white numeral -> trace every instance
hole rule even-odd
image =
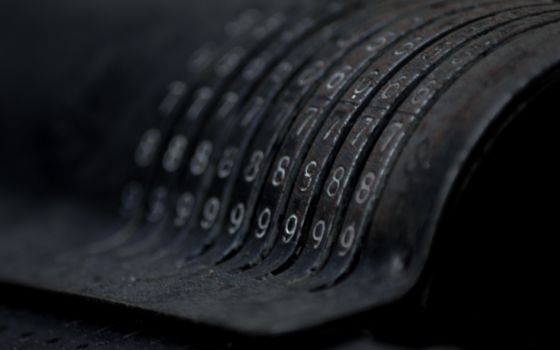
[[[200,225],[203,229],[207,230],[213,226],[218,215],[220,207],[220,202],[218,198],[212,196],[206,203],[203,210],[203,217],[200,223]]]
[[[369,197],[373,188],[376,179],[376,175],[372,172],[368,172],[364,177],[360,183],[360,185],[355,198],[356,202],[361,205],[365,203]]]
[[[244,220],[245,216],[245,207],[242,203],[238,203],[232,210],[230,214],[230,226],[228,230],[229,234],[233,235],[234,234],[239,230]]]
[[[237,156],[238,151],[236,148],[230,147],[225,150],[223,156],[218,165],[218,177],[224,179],[228,177],[231,173],[235,165],[235,161]]]
[[[204,173],[208,165],[213,148],[212,143],[208,141],[203,141],[197,148],[194,156],[191,161],[190,166],[191,173],[196,176],[200,175]]]
[[[250,162],[246,169],[245,168],[244,177],[245,181],[249,183],[254,181],[259,173],[261,164],[264,158],[264,154],[263,152],[259,150],[260,151],[256,151],[251,155]]]
[[[277,187],[282,184],[285,179],[286,175],[287,169],[289,166],[291,161],[290,157],[286,156],[283,156],[279,161],[276,169],[273,176],[272,183],[275,187]]]
[[[341,166],[340,166],[334,172],[327,188],[327,195],[332,198],[335,197],[339,190],[341,185],[341,181],[342,181],[346,173],[345,167]]]
[[[286,221],[285,226],[284,234],[282,238],[282,241],[287,244],[288,243],[292,240],[295,235],[297,228],[298,223],[298,219],[296,215],[292,214],[293,215],[290,215]]]
[[[265,236],[269,226],[270,226],[271,220],[271,212],[269,208],[265,208],[260,214],[258,220],[257,227],[258,225],[258,230],[257,230],[255,235],[257,239],[261,239]]]
[[[326,232],[326,226],[325,221],[321,220],[317,222],[313,228],[312,235],[313,241],[314,241],[313,245],[314,249],[320,248],[319,247],[323,239]]]
[[[174,222],[175,226],[183,226],[186,224],[190,217],[194,208],[194,196],[190,193],[183,193],[178,199],[176,205],[176,214]]]
[[[299,127],[297,131],[297,136],[300,136],[309,124],[312,122],[312,126],[315,124],[317,115],[319,111],[319,109],[315,107],[310,107],[306,112],[306,117],[304,121]]]
[[[155,129],[149,129],[144,133],[138,146],[135,153],[135,160],[137,165],[141,167],[145,167],[149,166],[152,162],[155,155],[161,139],[161,134],[159,130]]]
[[[352,71],[352,67],[347,65],[347,66],[343,67],[343,69],[344,70],[335,72],[328,80],[326,84],[326,88],[329,90],[333,90],[339,86],[346,80],[347,74],[347,73]]]
[[[354,243],[356,237],[356,233],[353,224],[352,226],[348,226],[343,232],[340,237],[339,242],[341,248],[338,253],[338,255],[342,257],[346,256],[352,247]]]
[[[186,149],[188,145],[188,141],[186,137],[182,135],[176,135],[172,139],[166,152],[163,159],[163,168],[168,172],[175,172],[180,166]]]
[[[311,186],[313,180],[313,176],[317,167],[317,162],[313,161],[310,161],[305,168],[305,172],[304,177],[302,180],[303,183],[299,188],[301,192],[305,192],[309,190]]]

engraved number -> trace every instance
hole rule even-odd
[[[183,193],[178,199],[176,205],[176,214],[174,222],[175,226],[182,226],[186,224],[191,215],[194,208],[194,196],[190,193]]]
[[[282,184],[286,177],[287,168],[289,167],[291,161],[290,157],[287,156],[283,156],[278,162],[276,169],[273,176],[272,182],[273,186],[277,187]]]
[[[245,216],[245,207],[243,203],[239,203],[231,210],[230,217],[230,226],[228,230],[229,234],[233,235],[234,234],[239,230],[244,220]]]
[[[372,172],[368,172],[364,177],[360,183],[360,185],[358,191],[357,191],[355,200],[360,205],[365,203],[369,197],[373,188],[376,179],[376,175]]]
[[[320,245],[323,239],[326,232],[326,226],[325,221],[321,220],[314,225],[312,233],[313,243],[314,250],[315,249],[319,248]]]
[[[257,239],[261,239],[265,236],[269,226],[270,226],[271,220],[271,212],[269,208],[265,208],[260,214],[258,219],[258,223],[257,224],[258,228],[255,235]]]
[[[346,256],[352,247],[354,243],[356,237],[356,233],[355,229],[353,225],[351,225],[346,228],[342,233],[340,237],[339,242],[341,248],[338,252],[338,255],[342,257]]]
[[[298,223],[298,219],[296,215],[292,213],[288,218],[285,224],[285,228],[283,238],[282,236],[282,241],[287,244],[288,243],[292,240],[295,235],[297,228]]]
[[[203,217],[200,223],[201,227],[206,230],[213,226],[218,215],[220,207],[220,202],[218,198],[212,196],[205,204],[203,211]]]
[[[191,161],[190,166],[191,173],[196,176],[200,175],[205,172],[208,165],[213,148],[212,142],[208,141],[202,141],[199,145],[194,156]]]
[[[332,198],[335,197],[339,190],[341,185],[341,182],[344,177],[346,173],[345,167],[341,166],[340,166],[334,172],[327,188],[327,195]]]
[[[180,167],[183,156],[187,146],[188,146],[188,141],[186,137],[182,135],[176,135],[172,139],[166,152],[163,159],[163,168],[168,172],[174,172]]]
[[[223,156],[218,165],[218,177],[224,179],[228,177],[231,173],[233,169],[237,155],[238,151],[236,148],[230,147],[225,150]]]
[[[264,158],[264,154],[262,151],[258,150],[259,151],[256,151],[251,155],[250,162],[246,169],[245,168],[244,177],[245,181],[249,183],[254,181],[259,173],[261,164]]]
[[[301,184],[299,188],[301,192],[305,192],[309,190],[311,186],[313,180],[313,176],[316,170],[317,166],[317,162],[315,161],[310,161],[305,168],[305,172],[304,177],[302,180],[303,183]]]

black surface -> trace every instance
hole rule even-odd
[[[183,326],[213,337],[224,329],[253,337],[283,336],[309,340],[314,334],[324,336],[317,348],[344,338],[344,343],[367,331],[394,344],[411,345],[444,342],[469,346],[506,342],[502,332],[488,332],[491,322],[478,322],[471,335],[447,329],[446,319],[461,327],[493,308],[478,291],[458,285],[489,284],[489,295],[507,294],[516,284],[492,285],[486,274],[497,266],[483,248],[505,258],[498,245],[507,239],[462,242],[465,226],[490,234],[513,229],[498,222],[509,219],[508,192],[489,180],[514,174],[523,187],[536,183],[543,170],[526,165],[534,179],[516,173],[499,147],[518,153],[525,150],[554,159],[552,145],[537,147],[532,132],[501,133],[516,121],[554,108],[560,57],[560,5],[555,1],[312,1],[276,4],[259,1],[203,2],[180,1],[121,3],[58,0],[47,5],[8,0],[1,5],[0,160],[4,165],[0,182],[0,281],[55,293],[56,301],[89,299],[77,308],[129,311],[126,320],[161,319],[178,330]],[[4,306],[5,312],[33,323],[44,316],[21,307]],[[527,230],[538,230],[539,210],[521,209],[519,215],[527,215]],[[482,262],[463,265],[454,259],[480,254]],[[471,296],[474,313],[452,306]],[[516,319],[525,325],[537,316],[523,310]],[[485,225],[481,219],[495,207],[496,224]],[[523,195],[522,208],[544,203]],[[523,345],[534,345],[534,332],[529,332]],[[521,311],[537,297],[519,301]],[[458,265],[456,274],[446,268],[448,263]],[[518,259],[531,267],[535,258]],[[91,319],[105,322],[96,311]],[[504,328],[511,316],[502,315]],[[551,115],[541,124],[553,124]],[[491,171],[479,164],[494,164]],[[445,307],[458,312],[449,316]]]

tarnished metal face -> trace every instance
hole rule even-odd
[[[294,332],[385,306],[428,287],[424,278],[434,237],[451,198],[473,165],[478,150],[511,120],[507,111],[523,106],[529,95],[555,80],[560,57],[560,3],[549,1],[447,1],[428,0],[422,1],[379,1],[365,4],[359,1],[304,2],[269,10],[248,9],[225,25],[223,33],[190,52],[190,59],[160,67],[165,78],[138,80],[150,88],[126,105],[116,97],[108,111],[119,115],[92,144],[100,149],[76,168],[71,162],[67,175],[73,187],[58,194],[12,193],[7,219],[0,222],[0,280],[105,300],[239,331],[266,334]]]

